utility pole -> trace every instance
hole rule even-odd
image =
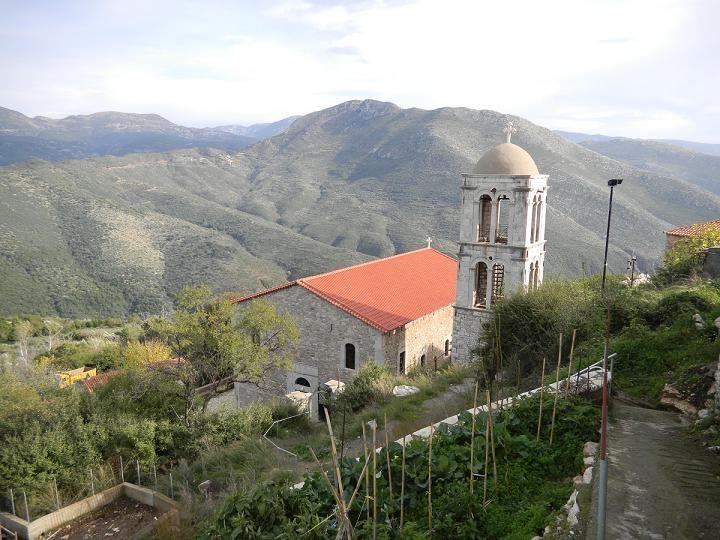
[[[609,243],[610,227],[611,221],[613,197],[614,187],[620,185],[623,181],[623,179],[612,179],[608,181],[608,185],[610,188],[610,192],[607,225],[605,242],[604,259],[601,290],[604,297],[607,268],[607,263]]]
[[[604,344],[603,371],[601,439],[600,444],[600,475],[597,526],[597,540],[605,540],[605,528],[607,497],[607,484],[608,468],[606,450],[607,444],[606,437],[607,433],[608,381],[608,365],[607,367],[610,323],[610,310],[609,303],[606,307],[607,313],[607,323]],[[614,187],[622,183],[623,179],[612,179],[607,182],[610,190],[605,246],[601,291],[603,299],[605,299],[605,288],[608,251]]]

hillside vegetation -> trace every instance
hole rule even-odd
[[[378,257],[421,247],[430,235],[439,249],[454,254],[458,227],[459,173],[469,170],[485,150],[501,141],[505,114],[452,107],[434,110],[402,109],[392,104],[368,100],[349,102],[299,118],[284,133],[233,154],[217,150],[182,150],[161,154],[140,154],[53,163],[40,162],[0,168],[0,313],[36,312],[80,316],[156,312],[169,305],[169,296],[186,283],[208,282],[215,289],[248,292],[304,275],[323,272]],[[520,129],[513,140],[533,154],[541,171],[551,175],[547,224],[547,275],[593,273],[600,270],[607,205],[607,178],[621,176],[626,182],[617,190],[609,268],[620,271],[633,251],[643,269],[658,259],[664,241],[662,231],[674,225],[716,218],[720,213],[720,198],[687,183],[639,170],[602,156],[520,118],[513,118]]]

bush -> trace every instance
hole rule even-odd
[[[356,411],[382,399],[386,397],[391,393],[394,381],[392,376],[386,367],[377,365],[373,362],[365,362],[358,372],[349,383],[347,383],[344,390],[337,399],[341,406],[346,406],[351,410]]]
[[[249,437],[262,435],[272,423],[272,410],[270,406],[262,404],[254,404],[243,408],[237,409],[224,407],[215,412],[207,414],[197,421],[195,428],[198,437],[202,439],[204,445],[208,447],[221,446],[233,441]]]

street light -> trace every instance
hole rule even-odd
[[[604,256],[604,262],[602,278],[601,291],[604,296],[606,278],[609,241],[610,228],[612,209],[613,196],[614,188],[622,183],[624,179],[612,179],[608,181],[608,185],[610,188],[610,192],[607,225]]]
[[[603,374],[601,419],[601,434],[599,463],[600,475],[597,528],[597,540],[605,540],[605,527],[607,496],[607,484],[608,468],[606,452],[607,440],[608,373],[607,366],[609,339],[609,333],[610,313],[609,306],[606,306],[608,319],[604,343]],[[604,299],[609,240],[613,195],[614,188],[622,183],[623,179],[612,179],[607,182],[610,190],[604,259],[601,292]]]

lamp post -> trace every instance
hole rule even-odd
[[[610,313],[608,304],[607,308],[607,325],[604,343],[602,398],[602,413],[601,434],[599,463],[600,475],[598,511],[597,536],[598,540],[605,540],[605,526],[607,499],[607,484],[608,468],[606,453],[607,410],[608,400],[608,374],[607,367],[609,336]],[[614,187],[622,183],[623,179],[612,179],[607,182],[610,190],[604,259],[601,292],[604,299],[609,239]]]
[[[623,179],[612,179],[608,181],[608,185],[610,188],[610,192],[607,224],[605,244],[604,260],[601,289],[602,294],[604,295],[606,278],[609,241],[610,228],[612,211],[612,207],[614,187],[620,185],[623,181]]]

